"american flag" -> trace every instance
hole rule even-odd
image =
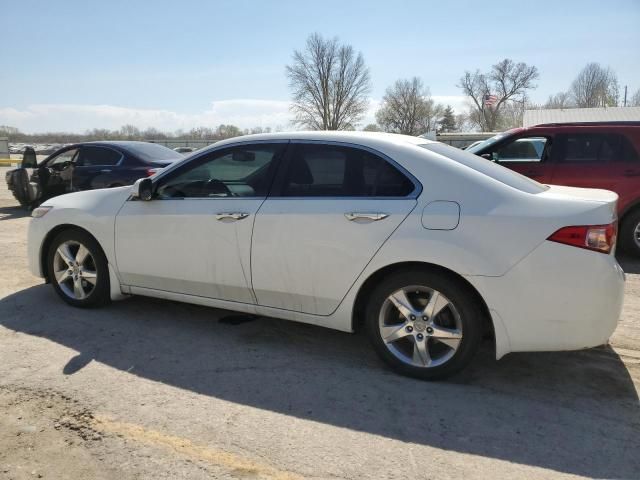
[[[492,107],[498,100],[498,98],[496,95],[486,94],[484,96],[484,105],[488,107]]]

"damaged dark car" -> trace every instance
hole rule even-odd
[[[21,166],[6,173],[6,181],[9,189],[22,206],[33,208],[50,198],[75,191],[115,187],[133,184],[139,178],[153,175],[156,171],[184,158],[181,154],[161,145],[146,142],[128,141],[105,141],[103,142],[90,142],[68,145],[58,150],[38,164],[33,148],[25,149]]]

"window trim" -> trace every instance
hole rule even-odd
[[[387,155],[377,150],[367,146],[348,142],[317,140],[294,139],[290,141],[292,147],[302,144],[315,145],[323,145],[352,148],[362,150],[377,156],[388,162],[402,174],[411,181],[414,187],[412,191],[405,196],[283,196],[282,193],[286,179],[286,174],[292,161],[292,156],[293,148],[289,148],[280,167],[277,172],[270,191],[268,195],[268,199],[279,200],[335,200],[344,199],[367,200],[400,200],[415,199],[419,197],[422,192],[423,188],[422,184],[405,168]]]
[[[79,159],[83,149],[92,148],[100,148],[108,150],[115,152],[120,155],[120,159],[116,163],[112,164],[88,165],[84,165],[76,163],[75,167],[85,167],[90,168],[95,167],[99,168],[110,167],[117,167],[121,166],[124,160],[125,156],[122,152],[118,150],[108,146],[98,145],[81,145],[78,150]]]
[[[191,200],[208,201],[250,199],[266,199],[272,188],[279,172],[282,161],[287,155],[287,146],[289,140],[249,140],[241,142],[236,142],[212,147],[203,151],[196,156],[189,156],[183,161],[179,161],[161,171],[156,178],[152,179],[153,185],[153,201],[176,201]],[[180,174],[195,162],[201,162],[204,158],[214,153],[235,148],[256,145],[273,145],[276,144],[283,144],[283,150],[278,157],[273,160],[275,162],[273,178],[266,195],[249,196],[201,197],[180,197],[160,198],[156,196],[157,190],[163,181],[170,180]],[[136,200],[131,197],[128,200]]]

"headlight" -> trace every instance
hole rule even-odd
[[[31,216],[34,218],[41,218],[53,208],[52,206],[42,206],[35,208],[32,212]]]

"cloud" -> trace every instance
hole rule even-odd
[[[51,104],[38,104],[30,105],[22,110],[11,107],[0,108],[0,125],[8,125],[29,133],[52,131],[79,132],[97,128],[117,129],[126,124],[131,124],[143,129],[153,127],[163,131],[187,130],[199,126],[215,127],[220,124],[232,124],[241,128],[266,127],[285,129],[292,129],[292,118],[289,101],[275,100],[233,99],[212,102],[208,109],[198,113],[183,113],[162,109],[142,109],[109,105]],[[433,96],[436,102],[451,105],[456,112],[463,112],[465,105],[465,96]],[[366,114],[361,122],[362,126],[375,122],[375,112],[380,104],[380,100],[371,100]]]
[[[72,132],[83,132],[89,129],[98,128],[116,129],[126,124],[131,124],[141,128],[154,127],[160,130],[173,131],[179,129],[188,129],[199,126],[216,126],[222,123],[236,125],[242,128],[261,126],[288,128],[291,118],[288,101],[236,99],[213,102],[208,110],[192,114],[160,109],[141,109],[109,105],[49,104],[30,105],[24,111],[13,108],[0,108],[0,124],[14,126],[25,132],[61,131]]]

